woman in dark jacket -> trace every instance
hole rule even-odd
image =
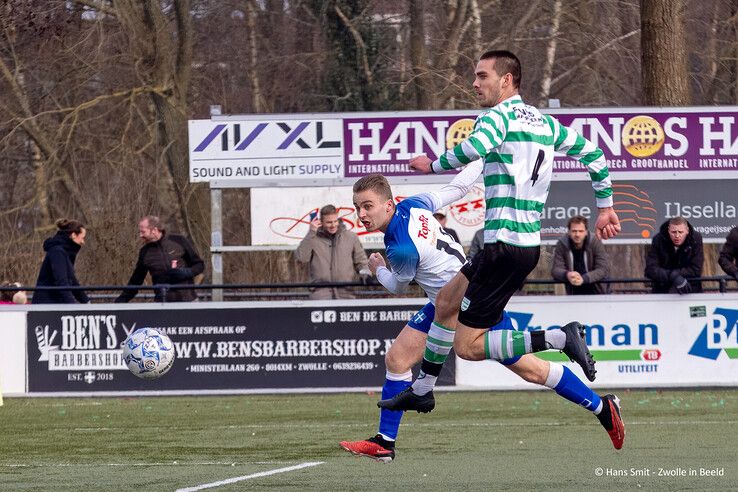
[[[86,230],[83,224],[75,220],[61,219],[56,222],[58,231],[55,235],[45,240],[43,246],[46,255],[42,264],[36,284],[37,287],[50,286],[79,286],[74,269],[74,265],[77,254],[85,241]],[[77,303],[88,303],[89,299],[83,290],[36,290],[33,295],[32,304]]]

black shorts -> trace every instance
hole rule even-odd
[[[527,276],[536,267],[540,254],[540,247],[520,247],[498,242],[485,245],[484,249],[464,264],[461,271],[470,282],[462,301],[458,321],[463,324],[473,328],[487,329],[498,323],[502,318],[503,312],[511,296],[522,287]]]

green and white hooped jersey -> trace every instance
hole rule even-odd
[[[517,246],[528,247],[540,245],[540,217],[549,192],[554,153],[558,152],[575,158],[587,168],[592,182],[598,207],[612,207],[612,187],[606,162],[602,150],[570,128],[565,127],[550,115],[544,115],[536,108],[525,104],[517,94],[479,115],[469,137],[432,163],[432,169],[436,173],[460,167],[478,159],[483,158],[486,208],[484,243],[502,242]]]

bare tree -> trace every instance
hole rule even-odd
[[[482,30],[483,14],[498,5],[500,1],[448,0],[442,7],[432,2],[421,2],[417,0],[409,0],[410,59],[412,64],[413,81],[418,109],[432,109],[453,107],[455,100],[469,90],[467,85],[460,80],[458,66],[463,60],[465,70],[476,60],[483,50]],[[446,15],[440,16],[432,15],[440,9],[444,10]]]
[[[89,226],[89,240],[79,259],[78,272],[84,283],[123,283],[128,277],[137,252],[136,219],[150,213],[161,215],[174,228],[192,236],[203,256],[207,256],[209,212],[206,186],[188,183],[187,119],[207,118],[209,104],[221,104],[227,114],[432,109],[477,106],[470,82],[478,55],[486,49],[511,49],[522,59],[524,68],[522,92],[525,100],[561,99],[564,106],[618,106],[648,104],[738,104],[738,0],[687,2],[680,0],[567,0],[518,2],[498,0],[64,0],[11,0],[0,4],[0,215],[2,275],[28,283],[35,280],[43,238],[52,232],[54,219],[64,216],[81,219]],[[236,259],[226,266],[227,281],[288,281],[295,273],[284,256],[263,254]],[[249,239],[249,191],[229,189],[224,221],[226,242],[242,244]],[[627,249],[635,266],[641,248]]]
[[[426,49],[426,32],[424,18],[423,2],[420,0],[409,0],[410,47],[410,55],[411,69],[413,76],[413,85],[415,89],[415,101],[417,109],[422,110],[433,108],[432,87],[432,75],[428,69]]]
[[[157,119],[157,134],[162,153],[159,161],[163,164],[162,170],[169,179],[169,185],[178,205],[176,216],[181,229],[189,235],[202,250],[208,242],[209,220],[207,193],[202,186],[189,184],[187,122],[190,114],[187,101],[192,63],[192,42],[193,34],[191,5],[189,0],[174,0],[165,5],[156,0],[117,0],[113,5],[115,14],[137,58],[137,75],[142,83],[158,89],[150,92]]]
[[[684,21],[685,4],[683,0],[641,0],[641,38],[642,58],[643,104],[661,106],[672,106],[689,105],[691,101],[688,77]]]
[[[556,51],[559,33],[559,27],[562,8],[562,4],[561,0],[555,0],[554,5],[554,10],[551,21],[551,32],[550,37],[546,51],[543,73],[541,81],[541,87],[539,95],[539,106],[545,106],[550,94],[552,73],[554,64],[556,57]]]

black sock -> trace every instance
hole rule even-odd
[[[421,365],[421,371],[425,374],[438,377],[439,376],[443,366],[443,363],[437,364],[439,363],[433,363],[423,358]]]
[[[380,435],[382,434],[377,434],[374,438],[373,440],[378,444],[386,449],[390,450],[394,449],[395,445],[395,441],[389,441],[385,439]]]
[[[597,415],[596,415],[600,422],[605,428],[605,429],[609,431],[613,429],[612,421],[611,410],[609,401],[603,398],[602,399],[602,404],[603,406],[601,412]]]
[[[545,338],[545,331],[543,330],[530,331],[531,345],[531,352],[538,352],[546,350],[549,348],[546,343]]]

